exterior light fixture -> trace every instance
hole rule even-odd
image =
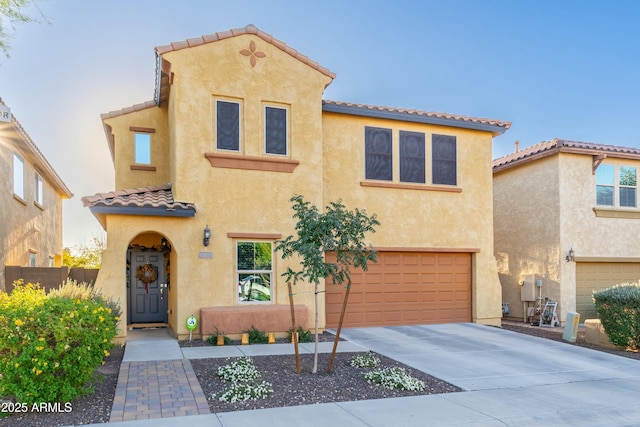
[[[210,241],[211,235],[211,231],[208,226],[207,224],[204,230],[203,244],[206,248],[208,246]]]
[[[575,253],[573,249],[574,248],[571,248],[568,253],[566,257],[566,262],[574,262],[575,260]]]

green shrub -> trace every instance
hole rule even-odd
[[[18,284],[10,295],[0,292],[0,328],[6,336],[0,342],[0,397],[14,396],[17,402],[29,404],[43,402],[67,402],[78,396],[91,392],[89,385],[95,370],[103,361],[112,345],[111,340],[115,336],[118,318],[102,297],[97,296],[87,299],[73,299],[57,296],[46,297],[44,291],[31,284],[24,285]]]
[[[296,331],[298,334],[298,342],[301,343],[305,343],[312,342],[313,340],[313,334],[310,330],[306,330],[306,331],[300,326],[299,325]],[[290,340],[292,339],[293,329],[289,329],[288,332],[288,339]]]
[[[614,345],[626,347],[635,350],[640,349],[640,282],[638,283],[625,283],[606,289],[593,292],[593,301],[603,327],[609,338]]]
[[[268,342],[268,337],[265,331],[259,330],[254,326],[252,325],[250,329],[244,332],[248,333],[249,339],[249,343],[252,344],[263,344]]]

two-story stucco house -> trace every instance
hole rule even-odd
[[[281,316],[290,319],[288,290],[281,275],[288,266],[274,250],[274,241],[295,232],[289,199],[298,193],[320,208],[340,198],[348,208],[358,208],[377,215],[382,225],[369,241],[379,252],[379,261],[365,274],[354,274],[346,325],[386,325],[470,321],[498,325],[501,317],[501,292],[493,250],[491,153],[493,137],[506,132],[510,122],[323,100],[323,92],[335,77],[334,73],[252,25],[156,48],[157,68],[155,100],[101,116],[115,167],[116,191],[98,194],[82,199],[109,233],[97,286],[122,301],[128,324],[166,322],[180,336],[186,335],[185,319],[207,308],[224,308],[227,315],[239,320],[262,313],[265,319]],[[319,313],[320,327],[336,327],[344,289],[327,284]],[[298,287],[295,303],[304,306],[304,324],[311,324],[315,314],[312,288]]]
[[[59,267],[62,262],[62,199],[70,199],[73,195],[15,117],[8,112],[5,120],[0,121],[0,187],[0,253],[0,290],[5,290],[5,265],[29,267]],[[6,104],[0,99],[0,103],[6,110]]]
[[[638,200],[637,174],[640,169],[640,149],[555,139],[513,153],[493,161],[494,185],[494,210],[495,250],[505,303],[509,304],[510,314],[522,318],[526,317],[525,306],[521,301],[520,285],[527,275],[536,276],[542,285],[540,296],[558,302],[559,320],[563,322],[567,312],[579,312],[581,321],[597,317],[591,298],[593,290],[640,279],[640,206]]]

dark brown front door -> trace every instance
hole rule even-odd
[[[167,300],[164,269],[164,258],[162,252],[150,251],[133,251],[130,253],[131,265],[130,272],[129,305],[130,323],[165,323],[167,320]]]

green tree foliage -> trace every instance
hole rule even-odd
[[[364,243],[365,233],[373,233],[380,224],[374,213],[370,218],[364,210],[348,210],[340,200],[326,205],[324,214],[299,194],[290,199],[294,213],[293,218],[298,220],[295,227],[297,235],[292,235],[276,242],[276,250],[280,250],[283,258],[298,257],[300,261],[297,269],[288,268],[282,275],[286,280],[294,285],[301,281],[310,283],[314,285],[316,315],[315,320],[315,348],[313,373],[317,373],[318,339],[318,297],[320,281],[330,277],[333,284],[342,284],[346,281],[350,287],[350,272],[352,268],[359,268],[366,271],[368,262],[376,262],[376,251]],[[336,253],[336,262],[327,262],[325,256],[327,252]]]
[[[8,53],[10,45],[9,40],[11,36],[8,29],[15,30],[16,24],[34,22],[37,20],[26,14],[25,10],[32,6],[38,7],[37,6],[34,0],[0,0],[0,48],[6,57],[10,57]]]
[[[64,248],[62,264],[71,268],[84,268],[99,269],[101,265],[102,254],[106,247],[105,237],[102,233],[101,235],[94,235],[89,243],[85,243],[77,245],[72,248]]]

